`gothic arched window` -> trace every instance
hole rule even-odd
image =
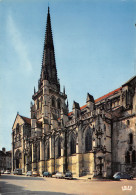
[[[57,101],[57,108],[60,109],[61,107],[61,100],[59,98]]]
[[[134,149],[132,152],[132,162],[136,162],[136,151]]]
[[[87,152],[91,150],[92,150],[92,136],[90,130],[88,130],[85,137],[85,151]]]
[[[19,123],[17,123],[16,128],[16,134],[20,133],[19,132]]]
[[[57,157],[59,157],[61,156],[61,141],[59,136],[58,141],[58,143],[57,148],[58,146],[57,150],[58,148],[57,154],[58,152]]]
[[[129,135],[129,144],[133,144],[133,134],[131,132]]]
[[[52,96],[51,103],[52,107],[55,107],[56,105],[55,98],[56,97]]]
[[[127,121],[127,126],[131,125],[130,124],[130,121],[128,119]]]
[[[39,100],[37,98],[37,109],[39,109]]]
[[[40,145],[38,143],[37,152],[37,159],[39,162],[40,158]]]
[[[21,159],[22,158],[22,154],[20,150],[18,149],[17,148],[15,155],[15,159]]]
[[[130,154],[128,150],[125,156],[125,161],[126,163],[130,163]]]
[[[77,153],[76,152],[76,139],[75,141],[74,137],[72,137],[70,143],[71,154]]]

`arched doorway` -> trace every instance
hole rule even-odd
[[[22,168],[22,155],[20,150],[18,149],[15,153],[15,168]]]

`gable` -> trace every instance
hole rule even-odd
[[[15,129],[17,124],[21,125],[25,123],[25,122],[22,117],[18,114],[17,115],[13,124],[12,130],[13,129]]]

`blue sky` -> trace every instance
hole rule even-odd
[[[73,100],[77,101],[82,107],[86,102],[86,96],[87,92],[93,95],[95,99],[119,87],[133,76],[136,75],[136,29],[135,25],[136,21],[136,0],[59,0],[55,1],[37,0],[0,0],[0,88],[0,149],[5,146],[9,151],[11,148],[11,136],[12,128],[17,112],[26,117],[30,117],[30,103],[34,87],[35,86],[37,90],[38,80],[40,76],[44,39],[48,4],[49,1],[50,8],[53,36],[54,40],[55,52],[58,75],[61,85],[61,90],[65,86],[70,106],[69,110],[72,109]]]

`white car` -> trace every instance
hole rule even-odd
[[[26,176],[32,176],[32,171],[28,171],[26,174]]]
[[[10,172],[11,171],[7,170],[3,173],[6,174],[10,174]]]
[[[63,179],[65,177],[64,173],[60,172],[57,172],[55,175],[56,178]]]
[[[1,174],[4,174],[4,170],[1,170]]]

